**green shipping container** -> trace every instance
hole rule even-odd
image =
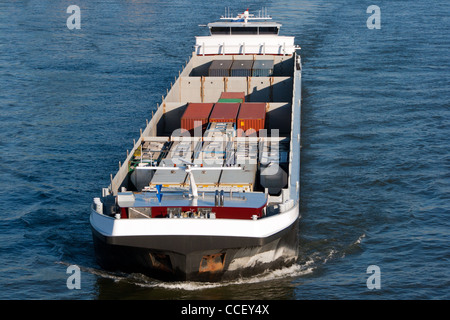
[[[225,103],[242,103],[243,101],[243,99],[237,99],[225,98],[221,98],[223,99],[219,99],[218,102]]]
[[[219,102],[238,103],[246,102],[245,101],[245,92],[222,92],[219,98]]]

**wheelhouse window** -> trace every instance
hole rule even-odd
[[[243,34],[250,35],[254,35],[258,34],[258,32],[257,27],[232,27],[231,30],[231,34],[238,34],[245,35]]]
[[[278,34],[278,30],[279,31],[278,27],[259,27],[259,34]]]
[[[221,35],[219,34],[225,35],[229,35],[230,33],[230,28],[228,27],[210,27],[211,35]]]
[[[261,27],[263,26],[255,27],[257,26],[252,27],[246,26],[233,27],[219,26],[215,26],[210,28],[211,35],[247,35],[270,34],[277,35],[279,32],[279,28],[275,26]]]

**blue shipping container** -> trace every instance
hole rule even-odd
[[[273,60],[255,60],[253,64],[252,76],[255,77],[268,77],[273,75],[273,72],[274,64]]]
[[[253,60],[235,60],[232,65],[231,70],[231,76],[234,76],[247,77],[252,75],[252,72]]]

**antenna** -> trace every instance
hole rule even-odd
[[[233,19],[232,14],[229,7],[225,7],[225,12],[224,16],[223,16],[220,18],[227,19]]]
[[[250,20],[265,20],[272,19],[267,13],[267,8],[262,6],[262,10],[258,10],[258,15],[252,14],[249,13],[249,8],[247,8],[242,14],[238,14],[235,18],[231,12],[229,7],[225,7],[225,15],[220,18],[222,20],[233,20],[238,19],[241,23],[240,19],[245,19],[241,21],[247,22],[245,21]]]

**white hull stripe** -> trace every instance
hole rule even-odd
[[[168,218],[136,219],[115,219],[98,213],[94,210],[91,211],[90,221],[93,228],[103,235],[111,237],[132,236],[210,236],[264,238],[281,231],[291,225],[299,216],[299,208],[298,204],[286,212],[256,220],[228,219],[200,219],[186,218],[182,219]]]

